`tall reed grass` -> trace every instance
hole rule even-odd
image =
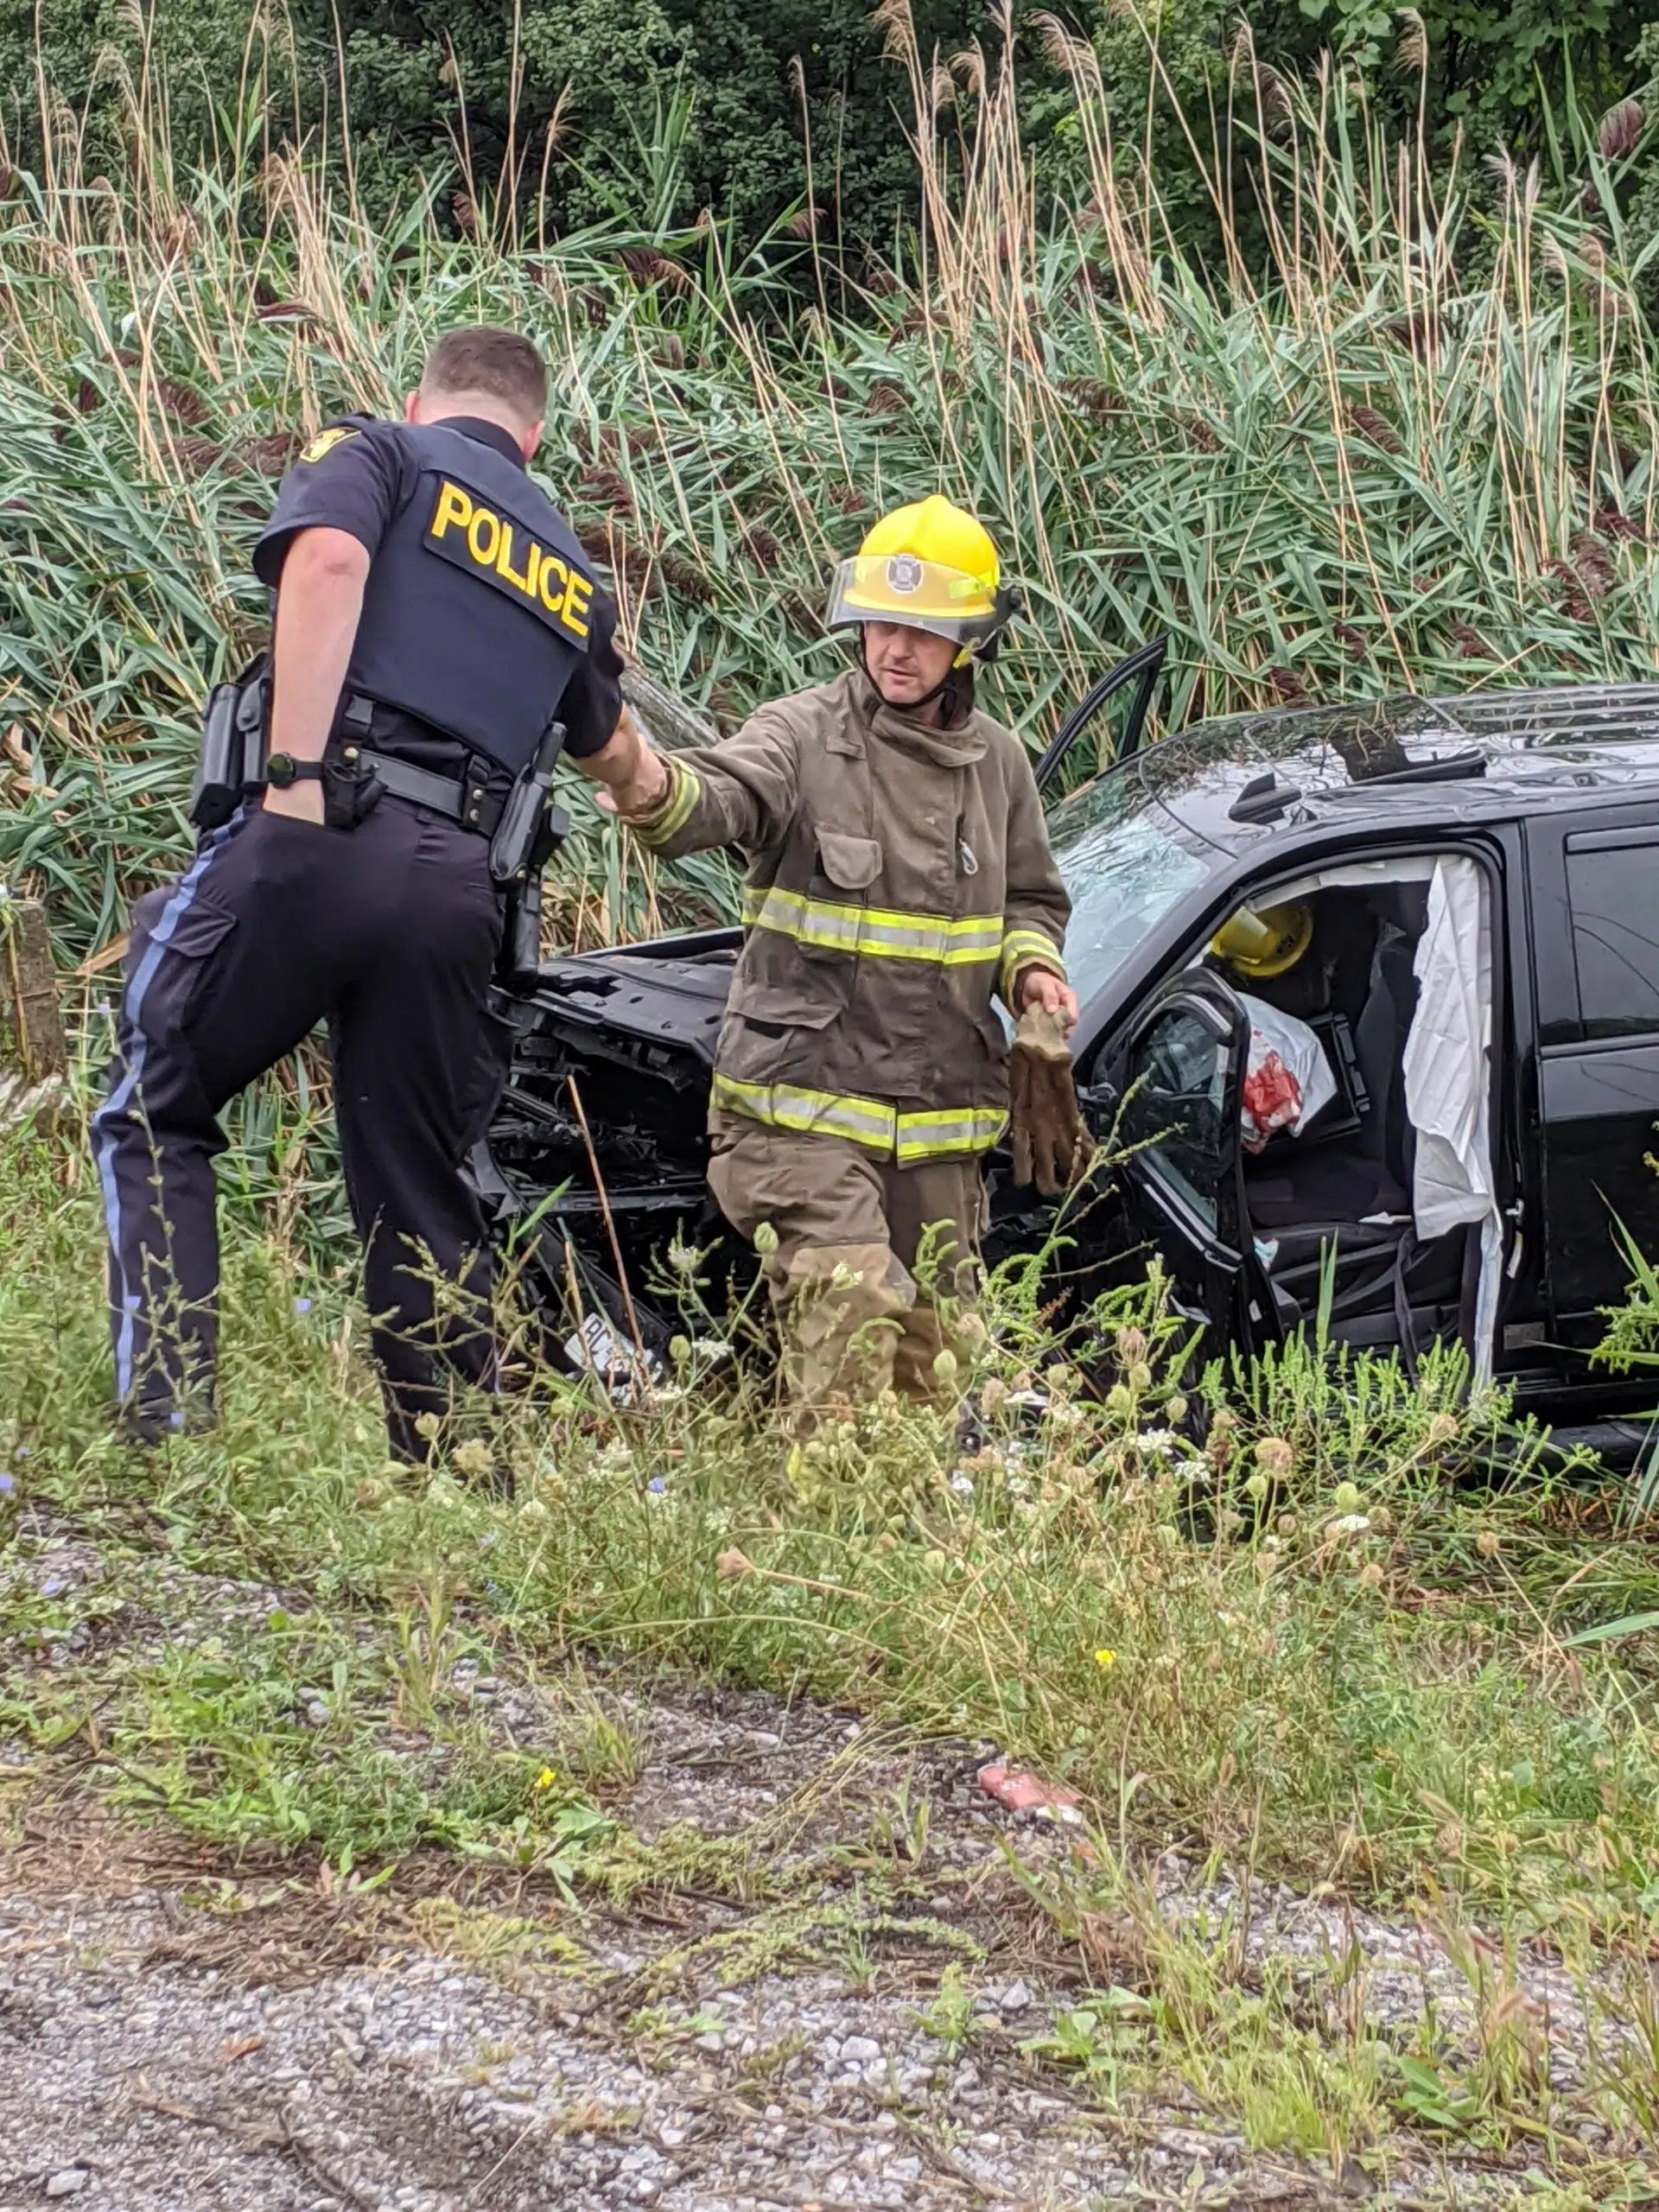
[[[205,685],[251,648],[264,619],[246,550],[295,442],[341,409],[392,407],[436,329],[475,316],[524,327],[556,364],[545,475],[614,578],[628,640],[653,673],[728,725],[763,696],[830,674],[843,651],[818,625],[823,575],[885,504],[943,488],[985,516],[1026,583],[1031,617],[996,676],[993,703],[1037,742],[1099,669],[1158,631],[1172,639],[1166,727],[1205,713],[1348,694],[1650,673],[1656,663],[1656,359],[1622,234],[1546,208],[1534,177],[1505,167],[1479,207],[1464,175],[1435,175],[1423,139],[1390,139],[1336,67],[1304,88],[1272,78],[1241,40],[1226,112],[1189,122],[1227,242],[1219,274],[1199,271],[1167,231],[1136,118],[1110,113],[1090,48],[1048,18],[1037,28],[1070,80],[1090,188],[1076,207],[1039,210],[1006,42],[941,61],[919,51],[903,0],[887,0],[889,53],[912,88],[922,229],[855,272],[825,266],[809,232],[786,283],[773,246],[741,261],[717,220],[677,233],[652,227],[661,178],[640,178],[641,219],[552,239],[535,213],[468,198],[466,236],[444,236],[432,196],[377,230],[351,192],[350,162],[278,149],[265,128],[276,92],[258,72],[229,89],[219,156],[187,175],[170,157],[165,83],[131,86],[129,163],[118,180],[87,174],[73,117],[44,92],[45,160],[0,206],[0,875],[45,889],[65,942],[86,954],[120,928],[124,895],[176,859],[194,716]],[[718,906],[726,882],[717,867],[644,880],[598,818],[586,814],[567,864],[566,931],[586,940]],[[1243,251],[1245,228],[1268,238],[1268,269]]]

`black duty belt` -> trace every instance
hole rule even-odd
[[[388,794],[434,811],[486,836],[493,836],[499,821],[508,793],[493,790],[483,779],[450,778],[368,747],[360,747],[359,758],[372,772]]]

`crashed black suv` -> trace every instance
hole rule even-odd
[[[1520,1404],[1618,1443],[1645,1393],[1586,1359],[1628,1279],[1618,1229],[1659,1251],[1659,685],[1575,686],[1216,719],[1136,751],[1160,656],[1154,645],[1098,683],[1039,765],[1056,855],[1075,904],[1066,953],[1083,1010],[1074,1051],[1084,1109],[1098,1135],[1134,1148],[1102,1185],[1071,1200],[1055,1291],[1088,1294],[1156,1248],[1211,1348],[1258,1349],[1325,1309],[1333,1338],[1414,1357],[1435,1338],[1462,1338],[1478,1363],[1514,1384]],[[650,1292],[670,1240],[731,1253],[704,1185],[704,1119],[713,1053],[741,932],[708,931],[547,963],[536,990],[507,1009],[519,1033],[509,1088],[476,1169],[504,1233],[519,1223],[561,1341],[574,1281],[591,1332],[635,1327],[659,1345],[670,1318]],[[1045,1240],[1054,1209],[1011,1181],[1005,1153],[991,1158],[991,1257]],[[1249,1095],[1269,1045],[1301,1066],[1300,1112],[1277,1116]],[[1116,765],[1079,780],[1083,733],[1116,717]]]

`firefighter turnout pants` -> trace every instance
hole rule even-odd
[[[978,1281],[977,1247],[984,1198],[980,1161],[975,1157],[944,1157],[903,1166],[841,1137],[790,1133],[723,1113],[713,1117],[709,1184],[721,1211],[739,1232],[750,1239],[765,1222],[779,1240],[765,1261],[768,1287],[784,1339],[785,1379],[791,1397],[810,1414],[832,1395],[862,1398],[889,1386],[918,1402],[943,1396],[932,1364],[947,1341],[935,1299],[969,1300]]]
[[[135,902],[107,1098],[93,1121],[94,1147],[110,1234],[110,1284],[118,1398],[128,1428],[147,1439],[192,1422],[211,1407],[215,1382],[219,1263],[213,1159],[226,1146],[217,1117],[228,1101],[327,1020],[344,1174],[353,1217],[365,1245],[365,1287],[394,1454],[423,1459],[418,1417],[448,1407],[452,1377],[487,1386],[494,1376],[484,1220],[461,1164],[492,1115],[506,1068],[505,1028],[486,1006],[503,914],[488,873],[486,840],[388,796],[351,832],[251,810],[209,836],[179,880]],[[461,1288],[435,1313],[435,1276]]]

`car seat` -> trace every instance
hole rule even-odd
[[[1321,1142],[1317,1133],[1280,1138],[1245,1169],[1249,1211],[1256,1228],[1277,1234],[1301,1235],[1334,1224],[1366,1225],[1370,1216],[1408,1216],[1409,1126],[1404,1106],[1402,1059],[1418,992],[1413,969],[1414,939],[1403,924],[1385,913],[1376,920],[1366,996],[1352,1027],[1354,1058],[1366,1105],[1357,1126],[1331,1142]]]
[[[1380,887],[1367,900],[1376,925],[1366,995],[1352,1027],[1355,1059],[1368,1104],[1356,1128],[1326,1142],[1298,1137],[1282,1138],[1245,1169],[1248,1210],[1278,1296],[1305,1313],[1317,1303],[1325,1266],[1334,1255],[1333,1322],[1393,1308],[1399,1341],[1409,1350],[1414,1309],[1459,1294],[1462,1239],[1455,1236],[1420,1249],[1413,1235],[1411,1191],[1415,1142],[1404,1098],[1403,1055],[1419,994],[1413,963],[1426,903],[1421,886]]]

